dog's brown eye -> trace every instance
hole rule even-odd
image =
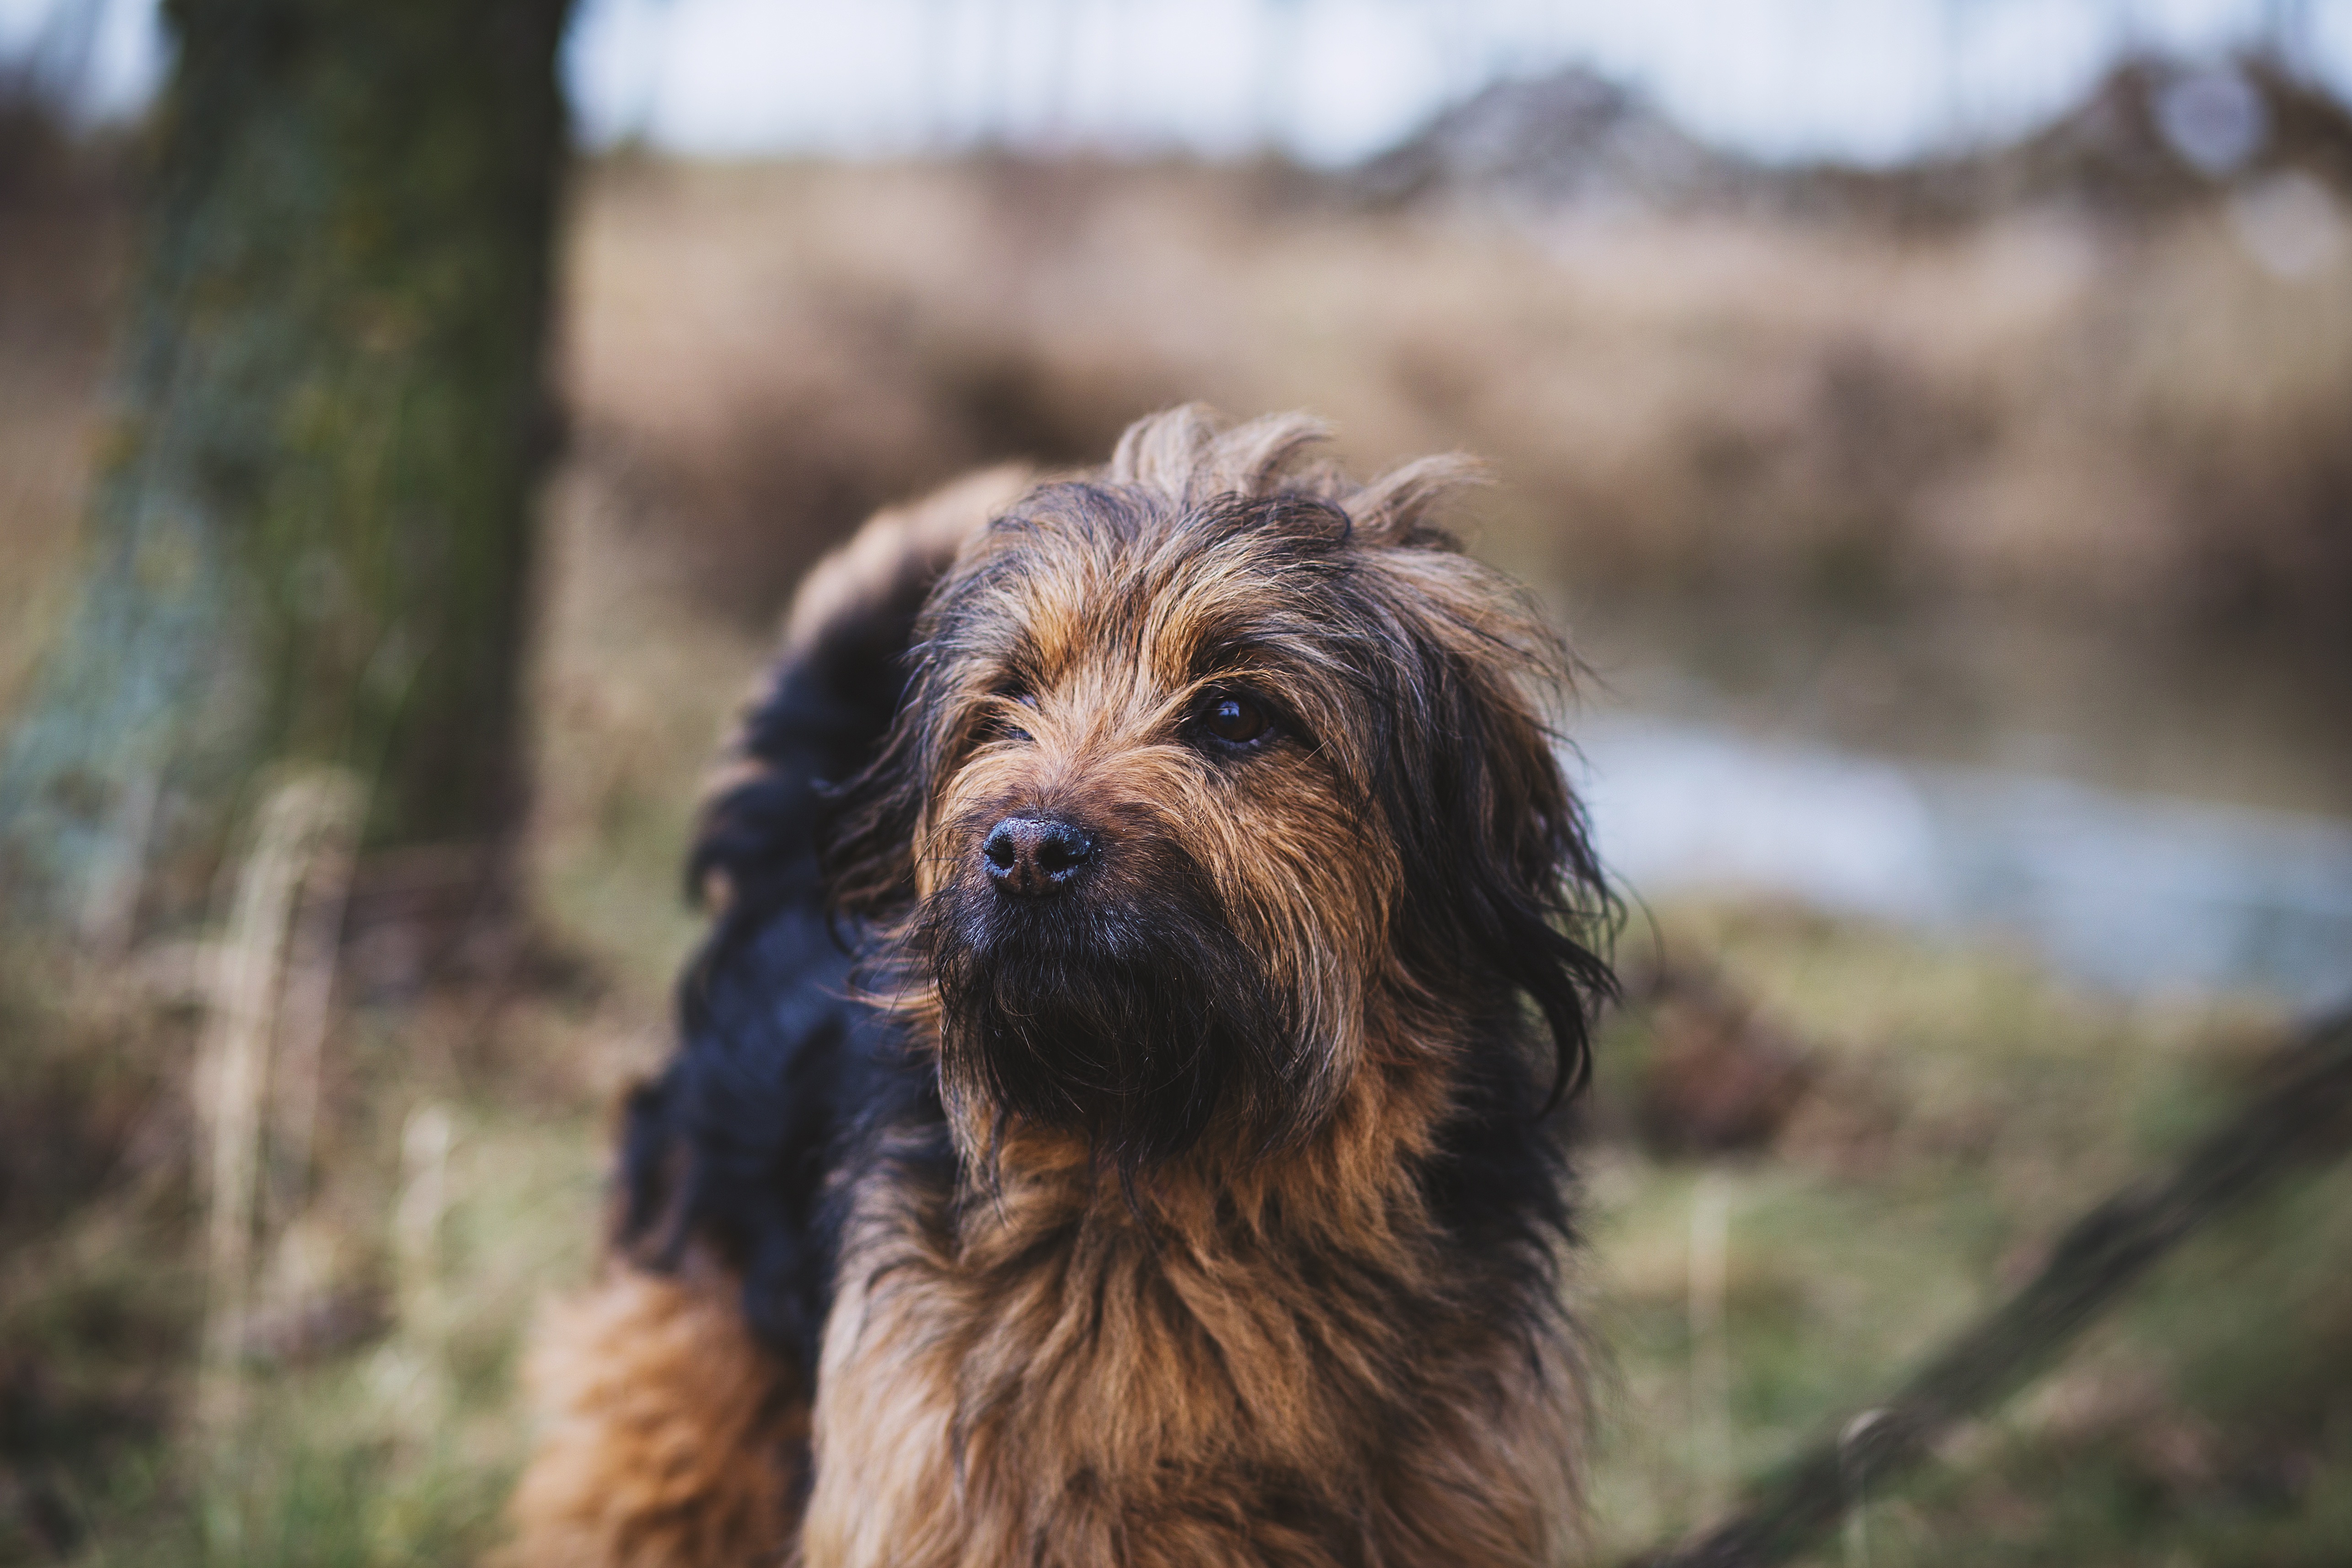
[[[1204,705],[1200,717],[1203,727],[1215,737],[1229,744],[1243,745],[1260,739],[1271,727],[1263,710],[1247,697],[1234,694],[1223,694],[1211,697]]]

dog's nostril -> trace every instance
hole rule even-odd
[[[1095,839],[1070,823],[1049,819],[1009,818],[995,824],[982,843],[982,853],[988,875],[1000,890],[1022,895],[1036,895],[1054,892],[1069,883],[1097,853]]]
[[[1036,846],[1035,856],[1039,868],[1050,876],[1074,868],[1087,858],[1089,847],[1083,836],[1066,828],[1060,828],[1043,836]]]
[[[1000,871],[1012,871],[1019,858],[1019,847],[1009,822],[999,822],[988,836],[982,846],[983,856],[991,866]]]

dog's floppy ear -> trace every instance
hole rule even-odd
[[[1535,617],[1514,607],[1508,587],[1476,564],[1444,547],[1386,551],[1400,589],[1392,602],[1402,637],[1391,690],[1378,694],[1393,717],[1383,776],[1377,785],[1405,877],[1398,919],[1398,943],[1421,981],[1482,1011],[1519,992],[1543,1015],[1555,1051],[1549,1105],[1581,1087],[1589,1074],[1591,1009],[1615,988],[1612,971],[1595,946],[1612,918],[1613,905],[1581,808],[1563,778],[1555,737],[1540,713],[1538,693],[1565,679],[1566,653]]]

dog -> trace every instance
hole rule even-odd
[[[875,520],[803,582],[775,666],[705,807],[689,876],[716,915],[680,988],[682,1048],[627,1103],[610,1277],[538,1334],[532,1373],[549,1418],[515,1502],[519,1563],[696,1567],[784,1562],[817,1568],[1537,1564],[1574,1549],[1588,1376],[1562,1275],[1573,1231],[1559,1106],[1586,1077],[1592,1010],[1609,992],[1606,886],[1545,718],[1566,655],[1518,595],[1433,525],[1468,465],[1429,458],[1362,486],[1307,457],[1323,427],[1297,415],[1225,427],[1190,406],[1138,422],[1099,471],[1050,483],[999,469]]]

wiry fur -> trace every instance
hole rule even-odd
[[[777,1387],[814,1377],[813,1425],[803,1517],[773,1543],[810,1565],[1528,1563],[1554,1560],[1573,1530],[1580,1422],[1577,1352],[1557,1272],[1570,1227],[1550,1104],[1584,1073],[1586,1009],[1609,976],[1581,940],[1601,885],[1539,712],[1559,655],[1513,595],[1429,526],[1464,465],[1432,459],[1361,487],[1300,459],[1320,427],[1292,416],[1222,430],[1190,408],[1139,423],[1098,474],[1011,496],[1009,484],[883,523],[815,575],[696,853],[696,876],[725,889],[717,929],[684,988],[684,1049],[631,1110],[624,1244],[643,1269],[709,1256],[735,1274]],[[991,886],[982,843],[1008,817],[1075,823],[1099,853],[1060,896],[1015,900]],[[1263,738],[1228,745],[1203,730],[1204,703],[1238,692],[1274,719]],[[558,1554],[530,1511],[545,1460],[522,1493],[528,1561],[625,1562],[621,1549]],[[867,652],[906,645],[885,681]],[[603,1341],[573,1359],[628,1355]]]
[[[528,1377],[540,1397],[541,1433],[538,1454],[515,1500],[515,1514],[526,1526],[516,1566],[561,1563],[652,1568],[685,1563],[751,1563],[772,1561],[789,1534],[805,1482],[808,1416],[806,1392],[797,1375],[754,1341],[730,1293],[710,1288],[715,1281],[620,1270],[600,1290],[550,1314],[537,1335]]]

